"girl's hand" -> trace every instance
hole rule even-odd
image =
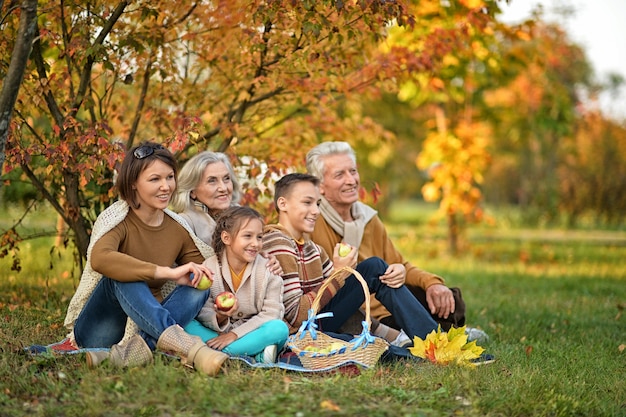
[[[236,334],[232,332],[227,332],[229,333],[222,334],[206,342],[207,346],[217,350],[221,350],[233,342],[238,338]]]
[[[235,301],[232,307],[228,310],[220,310],[217,305],[218,304],[213,304],[214,311],[216,312],[219,323],[223,321],[223,319],[232,317],[237,311],[238,307],[238,300],[235,296]]]

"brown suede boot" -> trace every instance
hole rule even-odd
[[[158,339],[157,348],[164,351],[178,354],[181,358],[182,363],[186,366],[193,368],[210,376],[214,376],[219,373],[222,365],[229,356],[225,353],[209,348],[200,337],[190,335],[184,331],[184,329],[178,325],[172,325],[165,330]]]
[[[153,357],[152,352],[142,337],[136,334],[127,341],[113,345],[108,353],[103,351],[93,351],[87,352],[87,363],[88,367],[92,368],[97,366],[107,359],[116,367],[132,367],[144,365],[152,362]]]

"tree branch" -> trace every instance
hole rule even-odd
[[[256,88],[255,84],[255,80],[263,75],[265,71],[265,59],[268,53],[269,35],[268,35],[274,25],[268,20],[264,25],[262,40],[265,45],[259,56],[259,62],[255,72],[254,77],[246,90],[248,98],[244,99],[241,103],[227,112],[226,120],[230,122],[240,123],[243,119],[246,112],[251,106],[266,99],[270,96],[277,94],[272,92],[264,95],[265,98],[261,97],[254,100],[250,99],[254,96]],[[233,138],[225,138],[221,145],[220,144],[219,149],[222,153],[229,147],[232,142]],[[283,89],[281,88],[274,90],[275,92]]]
[[[16,109],[15,113],[20,117],[22,124],[26,126],[33,136],[39,143],[39,144],[44,145],[46,142],[38,133],[34,128],[27,120],[27,119],[20,111]]]
[[[203,133],[202,138],[204,141],[208,141],[209,140],[218,134],[221,130],[220,126],[215,128],[208,131],[204,134]]]
[[[52,93],[47,86],[44,89],[43,95],[49,110],[56,124],[63,130],[63,123],[64,117]],[[38,37],[33,44],[32,58],[35,63],[38,75],[41,81],[48,79],[41,49],[41,43]]]
[[[70,96],[73,97],[74,95],[74,86],[73,79],[72,62],[69,51],[68,51],[71,40],[71,37],[69,32],[65,21],[64,4],[64,0],[61,0],[59,8],[60,8],[60,19],[61,27],[64,49],[64,55],[66,63],[69,76],[67,78],[69,85]]]
[[[87,58],[87,60],[83,68],[77,94],[71,110],[71,116],[74,117],[77,113],[83,101],[91,79],[91,73],[95,58],[96,52],[92,51]],[[128,1],[122,1],[117,6],[109,18],[105,23],[92,45],[92,49],[95,46],[101,46],[108,35],[112,31],[113,27],[122,14],[128,3]]]
[[[22,11],[18,33],[11,57],[11,61],[6,76],[3,81],[0,93],[0,172],[1,174],[5,159],[5,149],[10,127],[10,122],[22,81],[23,81],[24,73],[32,47],[32,42],[37,32],[37,0],[24,0],[21,5]]]
[[[132,125],[126,145],[126,149],[130,149],[133,145],[134,139],[135,138],[140,121],[147,94],[150,81],[152,64],[153,64],[153,55],[151,54],[148,60],[143,78],[142,88],[141,92],[135,113],[134,119]]]
[[[7,230],[16,229],[24,220],[32,208],[33,208],[36,203],[36,200],[32,200],[28,206],[22,214],[22,215],[10,228],[5,230],[6,231]]]
[[[269,126],[268,126],[264,129],[258,132],[257,133],[258,136],[261,136],[267,132],[282,124],[296,115],[296,114],[305,112],[306,108],[304,107],[298,107],[289,113],[284,115],[284,116],[277,120]]]
[[[21,6],[17,5],[14,5],[16,6],[11,7],[8,9],[6,14],[0,20],[0,25],[4,24],[4,22],[11,13],[15,10],[16,10]],[[1,3],[0,4],[0,10],[3,8],[1,7],[3,2]]]
[[[183,22],[191,15],[196,8],[197,8],[198,4],[197,2],[194,2],[186,13],[183,14],[180,18],[175,21],[170,25],[165,26],[166,28],[169,27],[174,26]]]
[[[24,172],[31,181],[31,182],[35,187],[42,195],[53,207],[63,218],[65,222],[69,224],[69,220],[66,215],[63,208],[59,203],[55,197],[50,193],[39,179],[30,168],[27,164],[22,164],[20,165]]]

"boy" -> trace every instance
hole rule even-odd
[[[350,265],[361,274],[367,283],[370,291],[398,320],[400,326],[412,341],[414,336],[424,339],[428,333],[437,328],[436,322],[405,286],[393,288],[385,284],[381,279],[388,267],[384,261],[376,257],[369,258],[356,265],[357,251],[352,247],[349,254],[341,258],[338,253],[339,244],[334,248],[332,261],[323,249],[310,240],[308,236],[313,230],[320,212],[318,207],[321,199],[318,178],[308,174],[296,173],[286,175],[276,183],[274,201],[278,216],[278,224],[266,225],[263,240],[263,246],[265,251],[276,256],[282,267],[284,284],[283,302],[285,307],[285,320],[289,327],[291,334],[296,333],[302,322],[308,318],[308,311],[317,295],[317,291],[326,279],[333,279],[332,285],[328,286],[320,301],[320,313],[333,312],[333,317],[319,319],[320,328],[328,332],[338,332],[342,324],[356,312],[364,301],[363,289],[357,279],[352,275],[329,278],[335,266],[339,268]]]

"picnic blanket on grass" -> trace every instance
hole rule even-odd
[[[363,366],[359,363],[354,361],[347,361],[340,364],[319,369],[309,369],[304,367],[296,354],[288,350],[280,353],[276,363],[265,363],[257,362],[253,357],[242,355],[233,355],[229,357],[229,360],[241,362],[253,368],[278,368],[290,371],[313,373],[320,373],[337,371],[345,374],[354,375],[360,374],[360,370]],[[25,351],[33,355],[58,354],[75,354],[84,353],[90,351],[108,351],[108,348],[76,348],[70,344],[69,337],[58,342],[47,345],[32,345],[25,348]],[[422,360],[413,356],[405,349],[391,346],[388,352],[385,352],[381,358],[381,362],[391,362],[403,359],[418,360]],[[168,353],[157,352],[163,354],[171,357]]]
[[[321,369],[308,369],[304,367],[296,354],[288,350],[280,353],[276,363],[261,363],[256,361],[253,357],[241,355],[230,356],[229,360],[240,362],[254,368],[278,368],[290,371],[309,373],[332,373],[337,372],[347,375],[354,376],[359,375],[363,366],[357,362],[351,361],[347,361],[341,364]],[[88,351],[108,351],[108,348],[84,348],[78,349],[72,346],[68,338],[59,342],[48,345],[33,345],[25,348],[25,351],[33,355],[48,354],[73,354],[84,353]],[[410,354],[407,349],[394,346],[390,346],[390,349],[381,356],[380,363],[389,363],[401,360],[409,360],[421,362],[427,362]],[[490,354],[482,354],[481,357],[471,362],[477,365],[489,364],[495,362],[495,357]],[[173,356],[166,353],[158,352],[169,357]]]

